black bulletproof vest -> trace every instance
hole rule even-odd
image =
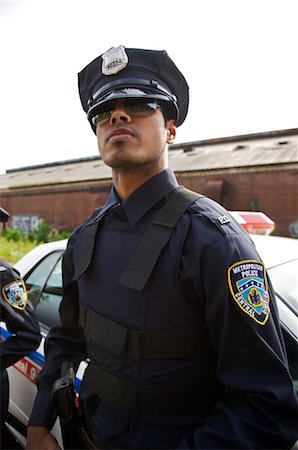
[[[92,342],[92,346],[102,352],[133,361],[138,364],[146,360],[167,360],[171,361],[188,360],[206,354],[210,351],[210,343],[208,339],[202,339],[202,333],[200,326],[196,327],[195,318],[190,319],[191,327],[181,330],[152,330],[136,329],[125,325],[96,312],[89,307],[81,303],[80,308],[80,322],[84,329],[87,337]],[[205,390],[205,385],[191,383],[165,384],[142,382],[133,378],[129,379],[121,374],[111,370],[92,356],[84,375],[83,387],[95,392],[104,400],[130,412],[161,413],[176,413],[211,407],[218,396],[219,389],[216,385],[211,393]],[[170,239],[175,227],[183,213],[201,195],[181,187],[172,193],[163,208],[159,211],[144,235],[128,266],[119,281],[121,285],[133,290],[135,294],[140,296],[140,300],[149,281],[154,286],[151,276],[162,251]],[[96,227],[91,227],[85,238],[85,243],[82,247],[80,266],[77,270],[75,276],[78,280],[89,265],[95,240]],[[187,306],[181,302],[179,314],[183,314]],[[179,295],[175,294],[180,302]],[[171,310],[167,307],[171,315]]]

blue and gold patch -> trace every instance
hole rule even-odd
[[[28,301],[28,296],[26,288],[24,283],[23,280],[16,280],[12,282],[3,287],[2,290],[3,298],[13,307],[21,310],[25,310],[24,309]]]
[[[266,270],[262,262],[253,260],[244,260],[232,265],[228,270],[228,282],[231,294],[238,305],[241,309],[258,323],[264,325],[267,321],[270,313],[269,304],[270,299],[268,292],[268,286],[266,274]]]

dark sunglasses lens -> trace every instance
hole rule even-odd
[[[155,111],[160,107],[157,102],[153,100],[148,102],[143,99],[126,99],[122,101],[123,105],[125,109],[129,114],[136,115],[145,116],[149,115]],[[98,114],[92,118],[92,122],[94,126],[96,126],[109,120],[113,111],[115,108],[115,102],[110,102],[105,104],[99,112],[98,110]]]
[[[102,105],[95,116],[91,119],[94,126],[96,126],[99,124],[103,123],[108,120],[110,119],[111,114],[115,107],[115,101],[111,101]]]
[[[105,112],[99,113],[95,116],[92,118],[92,122],[96,127],[99,124],[103,123],[109,119],[111,115],[111,111],[107,111]]]
[[[141,115],[144,113],[150,113],[154,112],[158,108],[158,104],[155,102],[136,102],[138,103],[130,104],[125,104],[125,109],[130,113],[134,115]]]

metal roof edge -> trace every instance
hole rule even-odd
[[[293,136],[298,135],[298,128],[290,128],[292,129],[279,130],[239,135],[217,138],[195,141],[173,144],[169,146],[169,150],[174,150],[183,148],[201,146],[211,145],[215,145],[227,143],[240,142],[250,140],[255,140],[271,138],[280,137]]]
[[[291,129],[279,130],[240,135],[194,141],[185,142],[169,145],[169,150],[174,151],[182,148],[185,152],[190,151],[192,147],[216,145],[221,144],[263,139],[280,137],[293,136],[298,135],[298,128],[293,128]],[[26,166],[17,168],[7,169],[6,174],[22,171],[34,170],[42,168],[46,168],[64,165],[97,160],[101,160],[100,155],[93,155],[95,156],[83,157],[74,159],[57,161],[48,163]]]
[[[59,166],[67,164],[72,164],[89,161],[96,160],[101,160],[100,156],[98,155],[94,155],[96,156],[83,157],[74,159],[57,161],[53,162],[35,165],[26,166],[17,168],[9,169],[6,170],[6,173],[12,173],[20,171],[25,171],[56,166]]]

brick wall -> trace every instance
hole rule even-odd
[[[290,236],[289,229],[289,225],[298,219],[298,174],[297,170],[266,170],[260,171],[224,173],[214,175],[204,175],[196,174],[196,176],[178,176],[179,182],[190,189],[197,190],[203,194],[207,194],[207,188],[209,180],[224,180],[227,184],[226,192],[223,196],[222,204],[228,209],[233,210],[255,210],[261,211],[268,215],[276,223],[275,234],[283,236]]]
[[[275,221],[276,225],[275,235],[289,236],[289,225],[298,219],[298,174],[297,170],[271,170],[267,167],[263,169],[240,171],[213,173],[204,174],[199,172],[186,174],[177,174],[178,181],[185,186],[196,191],[209,195],[208,185],[209,181],[223,181],[226,191],[222,196],[222,204],[229,210],[258,210],[263,212]],[[73,230],[97,208],[102,205],[107,197],[110,184],[107,180],[105,184],[87,183],[82,185],[74,183],[67,186],[46,186],[42,188],[29,188],[22,190],[15,190],[1,194],[1,206],[9,212],[11,216],[16,215],[37,215],[46,220],[50,225],[58,230]]]
[[[75,185],[67,189],[45,187],[44,189],[33,190],[27,189],[23,191],[16,191],[12,194],[7,195],[1,194],[1,206],[9,212],[11,217],[14,215],[32,216],[36,215],[43,219],[52,227],[59,231],[66,230],[70,231],[74,229],[87,218],[91,215],[93,211],[105,202],[108,194],[108,187],[103,187],[97,188],[93,186],[79,188]],[[10,218],[9,223],[12,223]]]

